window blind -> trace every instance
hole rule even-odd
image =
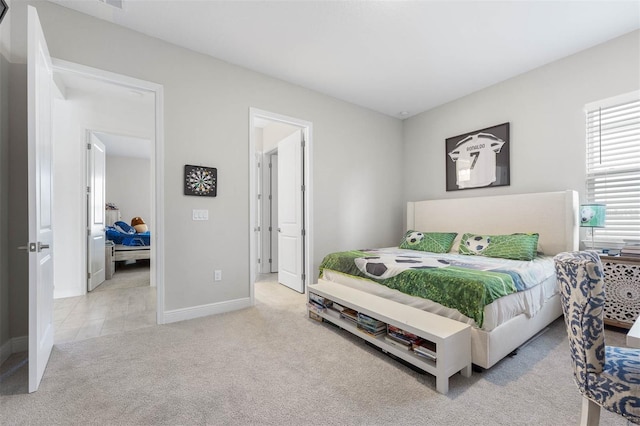
[[[588,202],[606,204],[606,219],[605,228],[596,228],[594,237],[602,241],[627,240],[640,240],[640,91],[618,97],[586,105],[586,157],[587,165],[586,196]]]

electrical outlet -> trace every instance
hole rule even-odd
[[[222,271],[220,270],[215,270],[214,273],[214,281],[221,281],[222,279]]]

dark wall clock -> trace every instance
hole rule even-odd
[[[215,197],[217,194],[217,169],[215,168],[189,165],[185,165],[184,177],[185,181],[184,188],[184,195],[204,196]]]

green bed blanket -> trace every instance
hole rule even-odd
[[[485,264],[479,257],[452,255],[439,255],[388,250],[361,250],[333,253],[326,256],[320,266],[320,277],[324,268],[359,277],[366,278],[388,287],[410,295],[428,299],[450,308],[455,309],[475,321],[478,327],[482,327],[485,306],[499,298],[517,292],[518,285],[523,286],[517,270],[509,270],[505,268],[505,262],[491,259]]]

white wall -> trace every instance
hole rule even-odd
[[[12,353],[12,344],[11,339],[14,335],[11,326],[11,315],[12,307],[10,302],[12,293],[10,282],[10,242],[9,216],[11,212],[9,203],[10,197],[10,188],[9,184],[10,178],[10,151],[11,140],[10,136],[11,110],[13,106],[10,101],[13,92],[10,84],[12,71],[11,33],[11,15],[7,12],[0,27],[0,364]],[[11,0],[4,0],[10,8]]]
[[[28,335],[28,252],[14,249],[28,242],[28,201],[27,197],[28,181],[25,171],[27,167],[27,96],[26,65],[9,63],[9,159],[8,163],[9,187],[8,247],[13,249],[8,251],[9,279],[9,330],[12,338],[20,338]]]
[[[106,201],[118,205],[122,221],[130,224],[132,217],[139,216],[143,218],[148,227],[152,228],[151,211],[151,164],[149,159],[115,156],[109,155],[107,147],[106,168]]]
[[[85,207],[86,165],[86,130],[93,130],[152,139],[154,135],[154,120],[152,107],[135,98],[127,99],[96,94],[74,89],[66,89],[66,99],[55,99],[53,110],[53,123],[54,199],[53,208],[55,225],[54,240],[55,251],[54,262],[54,298],[78,296],[85,293],[86,285],[86,265],[82,260],[85,256],[86,211]],[[147,177],[147,189],[150,182]]]
[[[11,32],[11,25],[12,17],[10,13],[7,13],[3,19],[2,23],[0,26],[0,55],[4,56],[5,60],[12,61]],[[10,10],[12,7],[12,0],[4,0]]]
[[[249,154],[249,108],[253,107],[314,122],[314,185],[315,269],[326,252],[356,247],[393,244],[402,229],[401,176],[401,150],[402,124],[399,120],[278,80],[97,20],[47,2],[38,2],[37,7],[52,55],[58,58],[155,82],[164,85],[165,151],[165,180],[158,185],[165,191],[165,310],[170,311],[234,300],[249,300]],[[183,164],[201,164],[218,168],[219,187],[217,198],[186,197],[182,194]],[[209,221],[192,222],[191,209],[209,209]],[[223,281],[213,283],[213,269],[223,269]]]
[[[0,364],[3,362],[9,352],[2,349],[10,340],[9,325],[9,274],[8,239],[9,189],[9,117],[9,63],[4,55],[0,52]]]
[[[638,89],[640,85],[640,30],[578,53],[408,119],[404,123],[404,170],[405,186],[404,197],[406,201],[437,198],[466,197],[574,189],[583,196],[585,175],[585,122],[584,107],[586,103]],[[511,175],[511,186],[445,192],[445,139],[450,137],[499,124],[510,121]]]

